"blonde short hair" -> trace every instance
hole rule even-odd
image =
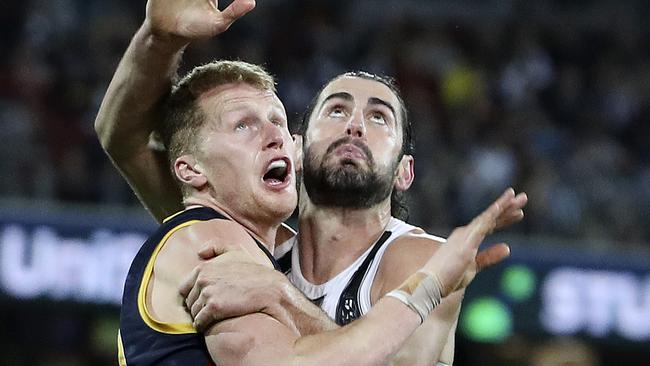
[[[170,93],[164,101],[160,109],[161,113],[161,123],[158,130],[159,135],[167,151],[168,157],[171,165],[181,155],[194,151],[200,131],[206,120],[205,115],[196,102],[201,95],[221,85],[236,83],[243,83],[261,90],[267,90],[276,92],[274,78],[263,67],[245,62],[223,60],[212,62],[196,67],[173,86]]]

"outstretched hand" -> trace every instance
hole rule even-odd
[[[500,262],[510,255],[510,250],[506,243],[500,243],[478,253],[478,249],[484,238],[495,230],[519,221],[523,218],[523,208],[527,202],[527,196],[523,193],[516,195],[513,189],[509,188],[491,206],[478,216],[468,225],[456,228],[449,237],[446,244],[439,249],[423,268],[424,271],[434,273],[441,280],[443,297],[459,289],[465,288],[472,280],[478,271]]]
[[[217,0],[148,0],[146,10],[146,22],[150,27],[153,34],[163,38],[169,38],[186,43],[197,40],[213,37],[225,31],[237,20],[252,10],[256,5],[255,0],[235,0],[223,10],[219,10]]]

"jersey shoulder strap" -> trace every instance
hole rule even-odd
[[[370,265],[374,259],[378,251],[392,234],[392,231],[385,231],[363,262],[355,272],[341,295],[337,305],[335,322],[340,325],[345,325],[360,317],[361,316],[360,301],[358,295],[360,286],[367,271]]]

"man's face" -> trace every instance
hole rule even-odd
[[[400,108],[399,100],[389,88],[380,82],[356,77],[341,77],[330,83],[322,92],[309,121],[309,125],[304,137],[303,177],[307,193],[314,204],[332,207],[367,208],[374,206],[389,197],[392,191],[402,143],[402,133],[398,115]]]
[[[243,83],[222,85],[201,96],[197,102],[206,117],[206,121],[200,133],[199,148],[197,159],[202,165],[214,198],[233,216],[242,216],[254,220],[284,220],[293,212],[297,203],[297,195],[295,187],[294,161],[295,155],[294,143],[288,130],[286,113],[283,105],[273,91],[260,90]]]

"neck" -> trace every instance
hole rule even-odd
[[[259,241],[272,253],[275,246],[277,231],[282,222],[270,222],[267,220],[261,220],[257,218],[251,218],[238,213],[210,197],[191,196],[184,198],[183,203],[186,208],[193,206],[201,206],[211,208],[215,210],[229,219],[239,224],[250,234]]]
[[[326,282],[348,267],[364,253],[383,234],[384,230],[390,219],[390,198],[371,208],[363,209],[338,208],[317,206],[310,201],[304,189],[301,188],[299,224],[299,248],[301,271],[304,277],[310,282],[318,284]]]

